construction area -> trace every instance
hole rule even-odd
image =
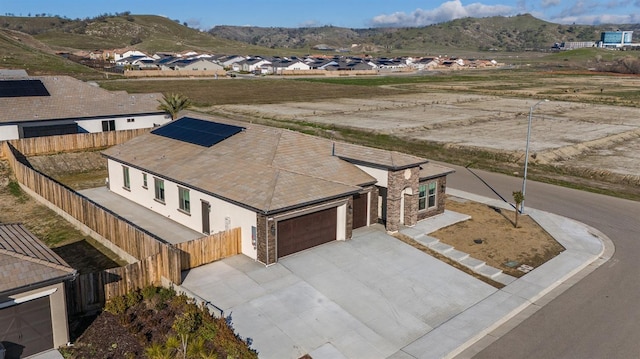
[[[640,181],[640,109],[632,107],[613,106],[559,101],[537,102],[541,99],[525,99],[471,94],[435,93],[423,93],[402,94],[364,99],[339,98],[323,101],[251,105],[225,105],[217,106],[220,111],[256,118],[330,125],[337,125],[410,139],[426,140],[452,146],[474,148],[512,154],[523,161],[526,143],[527,128],[531,108],[535,105],[531,117],[530,163],[536,163],[587,169],[600,172],[604,171],[624,177],[626,181]]]

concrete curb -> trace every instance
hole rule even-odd
[[[571,219],[535,209],[528,209],[528,213],[535,221],[555,238],[566,249],[561,254],[464,311],[402,349],[399,353],[415,358],[470,358],[500,337],[499,335],[486,336],[509,322],[509,329],[523,321],[544,305],[611,258],[615,250],[613,243],[606,235],[594,228]],[[514,209],[508,203],[449,188],[447,194],[505,209]]]

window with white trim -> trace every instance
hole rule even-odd
[[[147,187],[148,189],[148,184],[147,175],[146,173],[142,173],[143,179],[143,183],[142,187],[146,189]]]
[[[179,209],[187,213],[190,213],[190,194],[188,189],[180,187],[178,187],[179,205]]]
[[[155,197],[155,201],[156,200],[162,203],[165,203],[165,195],[164,184],[164,180],[156,178],[154,178]]]
[[[419,186],[419,194],[418,199],[419,203],[418,210],[425,210],[436,206],[436,182],[430,182],[432,183],[424,184]]]

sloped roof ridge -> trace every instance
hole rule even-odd
[[[24,259],[28,259],[33,262],[44,264],[54,268],[72,268],[56,253],[49,248],[41,241],[20,223],[10,223],[8,224],[0,224],[0,253],[6,253],[14,257]]]
[[[76,272],[76,269],[49,261],[37,258],[12,251],[0,248],[0,254],[2,254],[23,260],[31,262],[36,264],[40,264],[51,268],[60,270],[71,273]]]

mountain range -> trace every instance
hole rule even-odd
[[[289,52],[300,54],[319,50],[363,53],[427,54],[444,51],[512,51],[545,50],[551,48],[554,43],[573,41],[599,41],[601,31],[630,30],[640,30],[640,24],[584,25],[563,25],[546,22],[527,14],[510,17],[465,18],[418,28],[384,28],[352,29],[330,26],[298,28],[231,26],[216,26],[206,32],[188,27],[173,20],[160,16],[122,14],[104,15],[91,19],[69,19],[58,17],[18,17],[0,16],[0,29],[20,31],[56,50],[90,50],[110,48],[134,47],[143,51],[166,51],[199,50],[243,54],[260,53],[271,54]]]

